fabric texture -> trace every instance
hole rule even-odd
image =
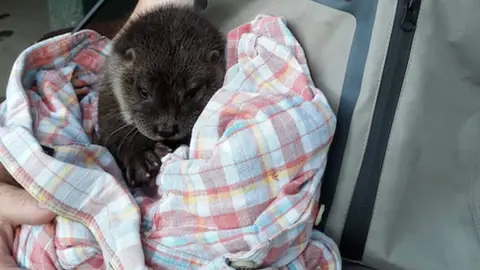
[[[375,269],[434,269],[438,270],[461,269],[480,269],[480,263],[480,160],[480,52],[480,18],[475,15],[480,13],[480,1],[466,0],[459,5],[452,1],[441,0],[437,1],[422,1],[409,61],[391,130],[378,187],[374,212],[371,222],[363,262]]]
[[[14,65],[7,90],[7,99],[0,107],[0,161],[22,186],[36,198],[61,215],[53,223],[42,226],[23,226],[18,230],[14,250],[18,263],[26,269],[63,269],[67,268],[162,269],[180,268],[189,269],[231,269],[236,265],[298,269],[341,269],[340,255],[334,242],[323,234],[312,230],[318,211],[318,198],[328,150],[335,130],[336,118],[322,92],[314,86],[303,51],[281,17],[260,16],[228,33],[228,70],[224,85],[212,98],[195,125],[191,144],[180,148],[165,158],[157,181],[161,198],[157,200],[131,195],[122,183],[122,176],[111,155],[105,148],[90,143],[91,136],[96,130],[96,85],[109,41],[91,30],[59,36],[34,45],[21,54]],[[55,151],[49,156],[42,146],[50,147]]]

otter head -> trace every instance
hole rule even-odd
[[[190,10],[172,7],[151,12],[138,18],[127,27],[114,41],[113,52],[110,61],[110,72],[114,74],[112,86],[126,121],[135,125],[142,134],[152,140],[161,141],[172,141],[181,140],[189,136],[194,124],[201,112],[215,92],[222,86],[225,73],[225,39],[218,30],[202,17]]]

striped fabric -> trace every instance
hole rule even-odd
[[[96,82],[105,57],[108,40],[91,31],[59,36],[32,46],[21,54],[14,65],[7,90],[7,100],[0,106],[0,160],[20,184],[36,198],[61,215],[53,223],[42,226],[23,226],[17,231],[14,254],[20,266],[29,269],[64,269],[69,268],[92,269],[222,269],[271,267],[282,269],[341,269],[340,255],[334,242],[323,234],[312,230],[318,211],[317,202],[328,149],[335,129],[336,119],[323,94],[313,84],[303,51],[281,17],[259,16],[254,20],[231,31],[228,35],[228,70],[224,86],[215,94],[195,125],[191,144],[180,148],[165,158],[157,180],[161,199],[157,200],[131,195],[122,183],[121,173],[106,148],[90,144],[91,136],[96,130]]]

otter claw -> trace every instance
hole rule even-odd
[[[154,153],[161,159],[162,158],[168,154],[172,152],[172,149],[166,146],[159,142],[158,141],[155,145],[154,149]]]
[[[126,167],[127,170],[126,175],[127,184],[132,188],[140,187],[147,193],[156,193],[156,188],[155,179],[159,171],[161,164],[161,159],[172,150],[160,143],[156,143],[153,149],[149,149],[138,152],[132,156],[127,160]]]

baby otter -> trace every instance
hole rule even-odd
[[[189,142],[193,125],[212,96],[222,86],[225,73],[225,37],[206,19],[189,7],[163,6],[137,17],[122,30],[112,41],[112,50],[105,63],[102,85],[99,95],[98,116],[100,131],[96,143],[104,146],[112,153],[123,172],[128,186],[132,188],[141,187],[146,193],[153,195],[157,193],[155,180],[161,164],[160,159],[172,149]]]

